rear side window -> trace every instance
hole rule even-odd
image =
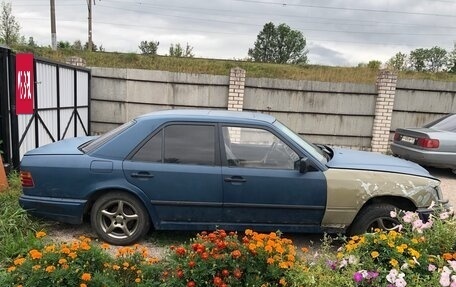
[[[215,165],[215,126],[203,125],[176,125],[167,126],[147,141],[136,153],[131,160],[147,162],[158,162],[178,164],[213,165]]]
[[[106,133],[92,141],[80,146],[80,150],[81,150],[85,153],[87,153],[101,146],[127,129],[137,122],[133,120],[122,125]]]
[[[453,132],[456,132],[456,116],[454,113],[453,115],[449,115],[445,117],[439,119],[424,126],[426,128],[430,128],[438,130]]]

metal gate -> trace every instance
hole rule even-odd
[[[34,85],[34,113],[29,115],[16,115],[15,96],[15,54],[9,50],[1,48],[0,53],[0,109],[1,113],[0,124],[4,160],[15,168],[19,167],[20,158],[28,151],[34,148],[66,138],[90,135],[89,119],[90,87],[90,81],[91,77],[90,70],[83,68],[55,62],[39,58],[34,58],[34,72],[35,76]]]

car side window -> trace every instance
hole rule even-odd
[[[191,164],[204,165],[215,165],[215,127],[206,125],[171,125],[164,128],[164,162],[167,163]]]
[[[154,162],[162,162],[162,148],[163,130],[161,130],[147,141],[135,154],[132,159],[133,161]]]
[[[148,142],[141,147],[131,159],[135,161],[158,162],[180,164],[215,165],[215,127],[207,125],[180,125],[176,124],[167,126],[158,133],[148,140]]]
[[[299,156],[286,144],[276,136],[267,130],[257,128],[237,127],[222,127],[223,135],[225,156],[229,166],[233,166],[251,168],[263,168],[286,169],[291,170],[296,169]]]

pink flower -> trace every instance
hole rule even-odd
[[[390,217],[395,218],[397,217],[397,215],[396,211],[390,211]]]
[[[362,274],[363,273],[357,272],[355,272],[353,276],[353,280],[357,283],[361,282],[364,278]]]
[[[437,268],[435,265],[431,264],[429,264],[428,267],[428,271],[432,272],[436,270]]]

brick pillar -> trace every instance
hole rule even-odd
[[[381,70],[377,77],[377,92],[378,92],[375,109],[375,116],[373,126],[373,132],[371,144],[372,151],[377,152],[386,153],[389,146],[389,139],[391,124],[394,102],[397,79],[397,74],[387,70]]]
[[[238,67],[231,69],[230,74],[229,86],[228,103],[227,109],[231,111],[242,111],[243,109],[244,90],[245,86],[245,79],[246,71]]]

